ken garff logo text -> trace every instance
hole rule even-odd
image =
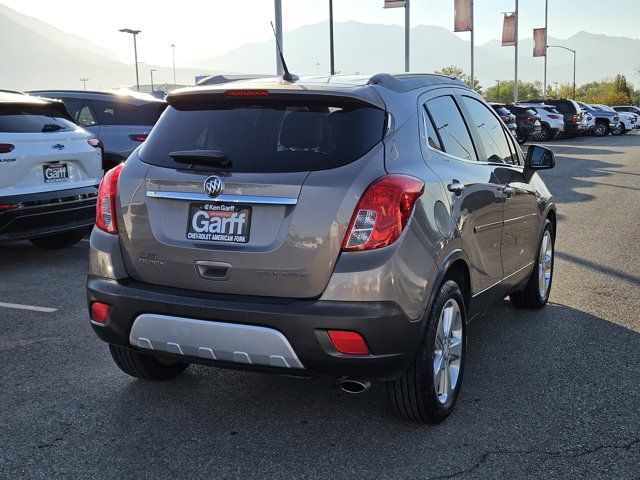
[[[53,144],[51,148],[58,150],[63,150],[65,147],[65,145],[61,144],[57,143],[59,144]]]
[[[224,183],[220,177],[214,176],[210,176],[205,180],[204,185],[204,190],[205,194],[212,198],[218,197],[222,193],[224,189]]]

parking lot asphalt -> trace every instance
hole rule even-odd
[[[394,478],[415,479],[468,478],[639,478],[640,472],[640,176],[640,133],[618,137],[578,139],[548,143],[558,156],[556,169],[541,174],[559,202],[556,266],[550,304],[541,311],[517,311],[507,301],[469,326],[467,366],[460,399],[452,416],[439,426],[419,426],[397,419],[386,402],[383,384],[362,395],[343,394],[329,380],[305,380],[192,366],[178,379],[158,384],[135,380],[121,373],[89,326],[84,293],[88,243],[84,241],[69,249],[45,252],[24,241],[0,246],[0,303],[45,307],[43,312],[0,305],[0,478]]]

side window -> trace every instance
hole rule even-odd
[[[477,161],[476,153],[464,120],[454,100],[451,96],[443,96],[428,101],[426,104],[428,111],[434,123],[436,131],[440,137],[443,150],[449,154],[463,159]]]
[[[89,104],[85,104],[78,112],[76,118],[78,124],[83,127],[96,125],[97,123],[96,119],[91,110]]]
[[[478,132],[487,158],[483,158],[479,160],[495,163],[514,163],[512,154],[502,124],[492,112],[484,104],[477,100],[467,96],[463,96],[463,101],[469,112],[474,125]]]
[[[78,115],[83,103],[82,100],[74,99],[63,99],[63,103],[64,103],[67,110],[76,123],[78,122]]]
[[[442,151],[443,149],[441,143],[429,114],[426,104],[425,104],[422,112],[423,122],[426,138],[426,143],[430,148]]]

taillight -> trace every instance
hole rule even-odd
[[[501,118],[503,122],[508,123],[510,119],[510,117],[508,116],[500,116],[500,118]]]
[[[526,116],[525,118],[524,116],[524,121],[529,122],[534,121],[534,117],[532,116]]]
[[[424,184],[421,180],[407,175],[392,174],[381,177],[368,186],[357,205],[343,241],[342,251],[358,251],[375,249],[390,245],[400,236],[410,217],[414,204],[424,191]]]
[[[147,139],[148,135],[149,134],[132,134],[128,137],[132,140],[138,142],[143,142]]]
[[[327,332],[332,343],[338,352],[345,354],[362,355],[369,355],[370,351],[362,335],[356,332],[340,330],[328,330]]]
[[[11,209],[20,205],[21,204],[0,204],[0,212],[5,211]]]
[[[548,114],[549,118],[554,119],[559,119],[560,117],[559,115],[553,114]]]
[[[107,233],[114,234],[118,233],[116,218],[116,201],[117,185],[119,177],[123,164],[120,164],[107,172],[99,185],[96,209],[96,226]]]
[[[97,138],[89,138],[87,141],[88,144],[93,147],[99,149],[102,155],[104,155],[104,145],[102,141]]]
[[[577,114],[575,114],[572,118],[572,122],[575,123],[579,123],[580,120],[580,116]]]
[[[14,150],[15,146],[12,144],[10,144],[0,143],[0,154],[7,153],[9,153]]]

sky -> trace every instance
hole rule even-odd
[[[194,66],[196,59],[217,56],[243,44],[266,41],[272,37],[269,21],[273,20],[274,0],[182,0],[178,1],[118,0],[101,1],[93,0],[0,0],[2,4],[29,16],[42,20],[61,30],[81,36],[115,53],[120,61],[133,63],[131,36],[117,32],[122,27],[143,30],[138,41],[139,61],[161,65],[171,65],[171,43],[176,44],[176,66]],[[558,38],[566,38],[582,30],[596,33],[640,39],[640,0],[549,0],[549,35]],[[383,0],[334,0],[334,21],[352,21],[404,25],[404,9],[382,9]],[[475,0],[475,31],[477,45],[500,37],[502,12],[514,11],[516,0]],[[305,25],[317,23],[328,19],[328,0],[282,0],[283,9],[284,47],[286,52],[286,31]],[[453,30],[453,0],[411,0],[411,25],[437,25]],[[544,26],[544,0],[520,0],[520,38],[531,37],[533,28]],[[460,33],[461,38],[469,39],[469,33]]]

